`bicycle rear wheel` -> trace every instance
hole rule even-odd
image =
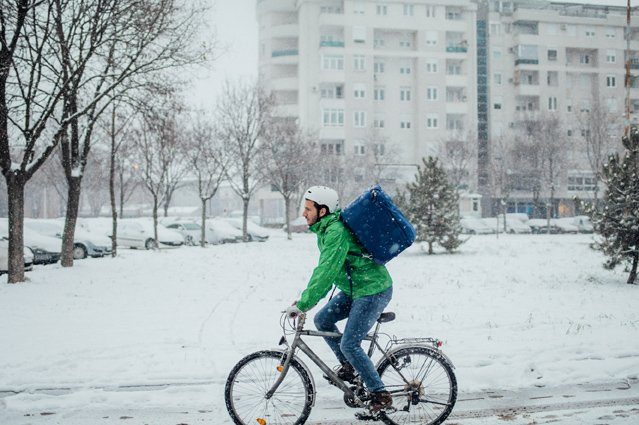
[[[225,400],[228,412],[236,425],[302,425],[308,417],[314,400],[314,388],[310,377],[304,367],[294,358],[290,361],[290,367],[284,380],[270,399],[266,399],[265,395],[270,389],[280,375],[278,367],[282,362],[283,353],[278,351],[261,351],[249,355],[241,360],[231,371],[227,380],[225,388]]]
[[[397,410],[392,413],[381,413],[380,417],[383,422],[390,425],[412,424],[431,425],[441,424],[451,413],[457,398],[457,382],[450,363],[446,358],[437,351],[427,347],[419,346],[414,346],[398,350],[391,356],[391,360],[385,359],[381,362],[377,369],[387,389],[393,395],[393,405]]]

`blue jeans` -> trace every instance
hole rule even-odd
[[[385,387],[371,360],[361,346],[362,340],[372,328],[392,297],[392,287],[378,294],[363,297],[353,300],[342,291],[330,300],[315,316],[314,322],[318,330],[329,332],[338,332],[337,322],[348,318],[342,337],[326,337],[326,341],[341,363],[350,363],[359,374],[367,388],[371,392],[383,391]]]

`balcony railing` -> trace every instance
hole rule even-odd
[[[466,46],[460,45],[448,45],[446,48],[447,53],[448,52],[461,53],[466,53],[468,49]]]
[[[537,59],[516,59],[515,62],[515,66],[522,64],[530,64],[535,65],[539,64],[539,60]]]
[[[296,56],[300,53],[298,49],[285,49],[283,50],[276,50],[272,52],[272,57],[292,56]]]
[[[630,61],[630,68],[633,69],[639,69],[639,58],[631,58]]]
[[[332,40],[328,41],[320,41],[320,47],[344,47],[344,41],[335,41]]]

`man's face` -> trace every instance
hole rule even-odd
[[[304,205],[303,217],[305,218],[309,227],[316,223],[319,218],[318,216],[318,212],[313,201],[305,200]]]

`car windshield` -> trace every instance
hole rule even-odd
[[[193,223],[184,223],[182,224],[186,230],[199,230],[200,228],[201,227],[197,224]]]

